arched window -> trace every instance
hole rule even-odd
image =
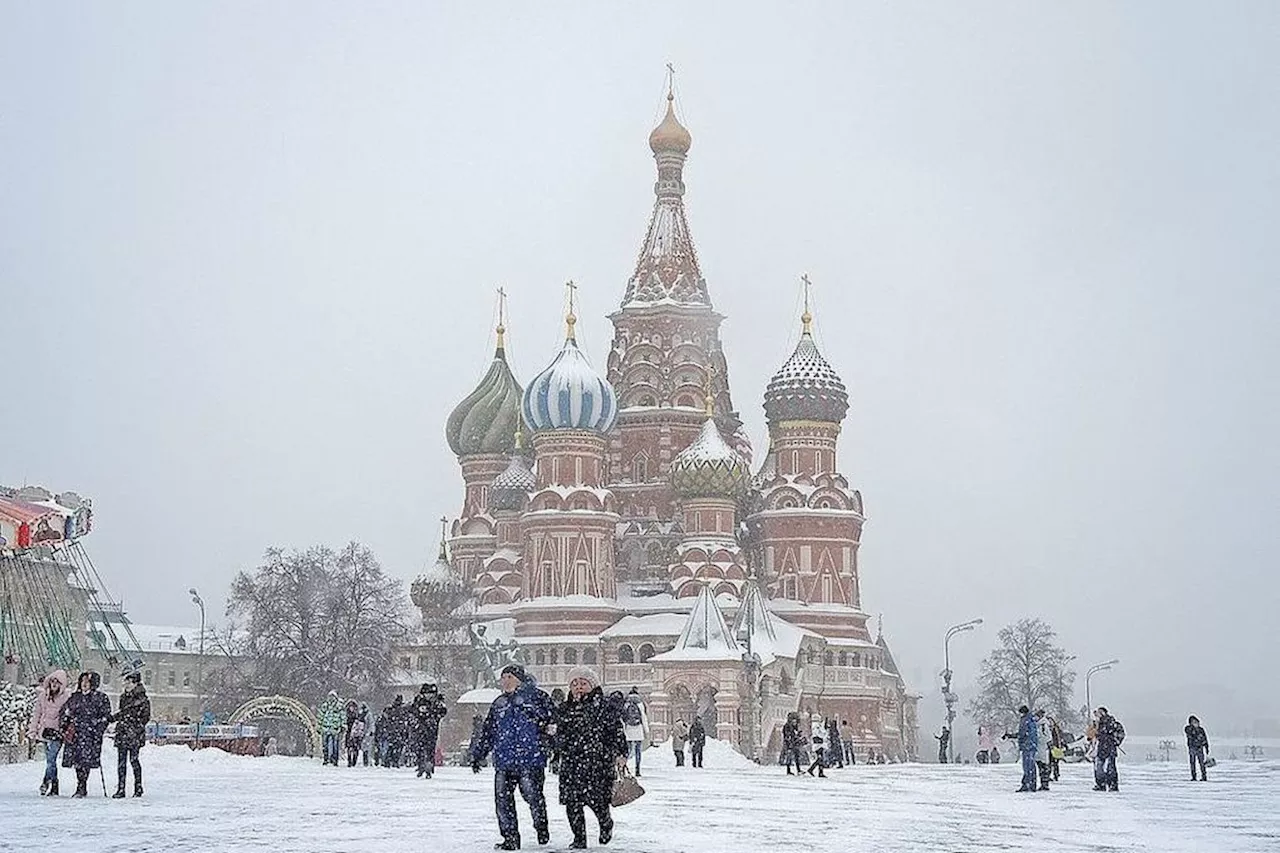
[[[812,664],[816,662],[816,653],[813,648],[809,648],[806,653],[806,661],[808,664]]]
[[[784,667],[782,671],[780,679],[780,691],[785,694],[791,693],[793,686],[793,679]]]
[[[572,648],[569,648],[564,650],[564,663],[567,665],[576,665],[578,662],[578,653],[576,649]]]
[[[655,655],[655,649],[651,644],[645,643],[640,646],[638,652],[640,662],[643,663],[647,662]]]
[[[544,650],[540,649],[535,652],[535,665],[541,666],[546,665],[546,654]]]
[[[549,661],[550,665],[558,665],[559,661],[559,650],[554,648],[549,651]]]
[[[629,664],[634,663],[635,658],[633,648],[627,644],[621,644],[618,649],[618,660],[620,664]]]
[[[834,663],[834,656],[832,651],[826,650],[824,654],[823,662],[825,666],[832,666]]]
[[[859,652],[853,652],[852,657],[852,666],[857,667],[861,667],[861,657]]]
[[[592,648],[586,648],[582,654],[582,663],[588,665],[595,665],[597,661],[596,649]]]
[[[634,482],[648,482],[648,459],[645,454],[639,453],[634,457],[632,465],[632,474]]]
[[[838,666],[846,666],[848,662],[847,657],[847,653],[844,651],[840,651],[838,655]]]

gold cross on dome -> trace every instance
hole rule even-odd
[[[568,310],[566,316],[566,335],[568,339],[573,340],[575,336],[574,327],[576,322],[575,307],[575,299],[576,291],[578,287],[573,280],[568,280],[565,285],[567,293],[568,303]]]
[[[802,316],[803,330],[804,334],[811,334],[812,316],[810,309],[810,296],[811,282],[807,273],[801,275],[803,287],[804,310]]]
[[[505,324],[506,293],[504,287],[498,287],[497,291],[498,301],[498,310],[497,341],[498,348],[502,348],[504,344]]]

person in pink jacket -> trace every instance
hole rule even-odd
[[[63,669],[53,671],[43,679],[27,730],[30,741],[42,740],[45,744],[46,768],[40,791],[41,795],[55,796],[59,795],[58,768],[58,758],[62,745],[62,735],[60,719],[60,712],[70,696],[67,686],[69,677]]]

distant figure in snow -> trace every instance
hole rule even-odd
[[[650,731],[650,726],[647,714],[647,709],[637,688],[633,686],[626,697],[626,701],[622,709],[622,718],[628,743],[634,754],[635,766],[634,776],[641,777],[641,755]]]
[[[787,775],[792,775],[792,769],[793,763],[795,768],[795,775],[799,776],[803,771],[803,747],[804,737],[801,730],[801,722],[799,713],[794,711],[789,713],[783,728],[783,755],[785,762]]]
[[[1021,705],[1018,710],[1020,716],[1016,738],[1021,759],[1023,773],[1021,785],[1017,792],[1034,792],[1037,788],[1037,772],[1036,755],[1038,743],[1038,729],[1037,722],[1027,705]]]
[[[553,774],[559,774],[559,767],[560,757],[556,739],[552,737],[547,737],[547,748],[550,756],[549,763],[549,768]],[[562,706],[566,700],[566,696],[565,691],[560,688],[554,688],[550,693],[553,712]]]
[[[948,763],[947,756],[947,751],[950,741],[951,733],[948,727],[944,726],[940,734],[933,736],[939,741],[938,760],[939,765]]]
[[[671,739],[676,765],[678,767],[684,766],[685,760],[685,747],[689,737],[689,727],[682,718],[677,718],[672,727]]]
[[[472,764],[473,750],[480,740],[485,720],[485,716],[478,714],[474,714],[472,720],[471,734],[466,755],[467,759],[467,764]]]
[[[417,754],[417,778],[432,778],[434,771],[436,750],[438,741],[440,721],[447,715],[447,709],[435,683],[425,682],[412,702],[410,716],[415,750]]]
[[[1057,720],[1052,716],[1048,716],[1050,731],[1049,757],[1050,769],[1050,774],[1053,781],[1059,781],[1061,760],[1064,756],[1064,750],[1066,742],[1062,729]]]
[[[827,765],[842,769],[844,765],[844,746],[840,736],[837,720],[833,717],[828,719],[826,724],[827,736],[827,747],[826,751]]]
[[[344,710],[336,691],[331,690],[317,710],[317,719],[320,733],[322,737],[323,759],[323,765],[338,766],[339,758],[339,741],[344,722]]]
[[[359,718],[364,724],[359,746],[363,766],[369,766],[374,742],[374,728],[370,721],[370,711],[367,704],[362,702],[359,707]]]
[[[1096,791],[1118,791],[1118,775],[1117,762],[1118,752],[1125,736],[1124,728],[1117,719],[1110,715],[1106,708],[1100,707],[1098,711],[1097,734],[1096,738],[1097,748],[1097,757],[1095,761]]]
[[[138,753],[145,744],[146,728],[151,718],[151,703],[142,684],[142,675],[135,671],[125,676],[126,686],[118,701],[118,711],[111,719],[116,723],[114,737],[117,754],[117,766],[118,786],[113,798],[120,799],[125,797],[127,769],[131,764],[134,776],[133,797],[143,797],[142,769]]]
[[[40,790],[42,796],[59,796],[58,759],[63,743],[59,714],[71,695],[68,689],[68,675],[65,670],[58,669],[49,673],[43,680],[31,716],[27,731],[29,741],[34,742],[38,740],[44,741],[46,764]]]
[[[359,705],[353,700],[348,700],[344,709],[344,721],[342,741],[343,752],[346,756],[348,768],[355,766],[358,755],[359,745],[359,737],[363,737],[363,732],[356,738],[352,737],[357,725],[359,713]]]
[[[823,764],[824,760],[824,747],[825,725],[821,717],[815,713],[810,716],[810,737],[813,747],[814,759],[807,771],[808,775],[813,776],[816,768],[818,777],[825,777]]]
[[[1197,780],[1196,768],[1198,764],[1200,775],[1199,781],[1207,781],[1207,773],[1205,759],[1209,752],[1209,743],[1206,732],[1195,715],[1191,715],[1188,719],[1188,723],[1184,730],[1189,754],[1192,782]]]
[[[696,716],[689,730],[689,739],[692,767],[697,768],[703,768],[703,752],[707,736],[701,718]]]
[[[992,764],[999,764],[1001,760],[1001,756],[997,745],[993,743],[990,753],[990,760]]]
[[[840,728],[840,738],[844,753],[844,762],[852,766],[856,761],[855,756],[853,738],[853,731],[848,719],[841,721]]]
[[[392,704],[385,709],[379,722],[385,731],[386,744],[383,754],[383,766],[390,768],[399,767],[402,753],[408,737],[409,713],[404,703],[403,696],[397,694],[394,698]]]
[[[1052,738],[1051,726],[1044,709],[1037,709],[1035,714],[1037,729],[1036,763],[1039,771],[1040,784],[1038,790],[1048,792],[1051,773],[1050,762],[1050,750]]]
[[[976,762],[981,765],[987,764],[990,759],[990,754],[993,747],[994,743],[990,730],[987,726],[980,726],[978,729],[978,750],[976,754]]]
[[[496,849],[515,850],[520,848],[520,836],[514,794],[517,787],[530,808],[539,845],[549,844],[550,838],[544,790],[546,757],[543,737],[553,720],[550,696],[539,689],[521,664],[509,664],[502,671],[500,679],[502,694],[493,701],[478,739],[472,750],[472,771],[479,774],[482,761],[492,749],[495,772],[495,804],[502,841]]]
[[[564,805],[573,836],[569,849],[587,848],[585,808],[590,808],[595,815],[599,826],[599,842],[608,845],[615,826],[610,811],[612,793],[618,770],[627,767],[628,744],[618,712],[604,696],[593,671],[584,667],[577,667],[569,672],[569,695],[554,712],[555,737],[561,760],[559,779],[559,802]]]

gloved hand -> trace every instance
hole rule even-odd
[[[472,772],[475,774],[479,774],[481,771],[481,765],[479,761],[473,761],[471,765]]]

